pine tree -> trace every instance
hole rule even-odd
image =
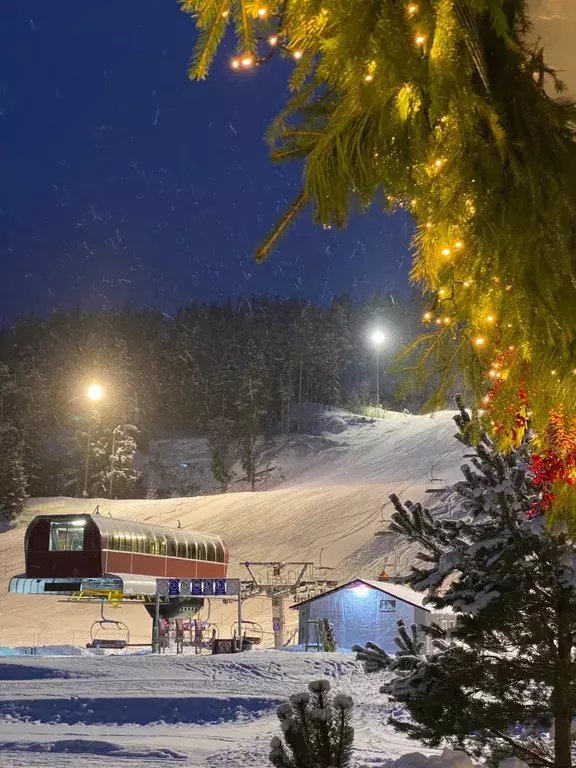
[[[15,520],[24,510],[27,498],[27,480],[21,455],[17,431],[14,427],[0,424],[0,519],[7,521]]]
[[[208,435],[208,440],[211,450],[212,457],[211,466],[212,473],[215,479],[220,483],[222,490],[226,491],[233,477],[232,468],[234,461],[233,425],[232,418],[221,416],[211,420],[207,425]]]
[[[137,448],[135,439],[139,431],[132,425],[119,425],[113,431],[113,437],[110,452],[110,468],[108,474],[110,498],[132,498],[136,484],[140,476],[139,472],[134,468],[134,461]]]
[[[488,757],[492,762],[511,754],[535,766],[571,767],[571,724],[576,704],[576,666],[572,660],[576,630],[576,546],[564,527],[548,528],[538,510],[540,498],[529,471],[530,449],[528,441],[504,456],[485,434],[481,434],[471,466],[463,466],[464,480],[454,486],[461,499],[460,518],[438,519],[419,504],[402,504],[396,496],[391,497],[395,510],[390,529],[422,547],[419,559],[403,582],[420,591],[429,590],[428,603],[438,609],[450,608],[459,619],[449,638],[439,627],[420,628],[432,637],[433,650],[428,653],[404,632],[404,649],[395,660],[373,645],[359,651],[368,671],[387,667],[394,676],[381,690],[405,705],[411,719],[407,722],[394,722],[397,728],[433,747],[444,741],[477,757]],[[460,403],[458,438],[469,445],[478,429]],[[554,745],[551,751],[540,733],[554,725]]]
[[[67,490],[77,496],[83,496],[85,491],[90,498],[131,498],[139,475],[134,466],[137,429],[131,425],[119,425],[115,427],[103,421],[100,412],[95,412],[86,418],[85,423],[81,429],[77,430],[73,447],[68,458],[68,468],[66,484]]]
[[[270,762],[277,768],[348,768],[351,764],[354,736],[354,731],[351,723],[353,702],[350,697],[341,694],[331,697],[330,692],[330,684],[328,680],[320,680],[309,683],[309,691],[291,696],[290,703],[280,705],[277,709],[284,741],[275,736],[271,743]]]

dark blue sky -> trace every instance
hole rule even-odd
[[[297,191],[300,168],[271,165],[262,134],[283,102],[287,63],[274,63],[253,72],[232,73],[226,56],[221,54],[208,81],[192,84],[185,75],[194,40],[194,24],[174,0],[99,0],[89,3],[72,0],[4,0],[0,30],[0,323],[32,310],[42,313],[80,305],[86,308],[117,307],[128,301],[169,311],[190,300],[214,300],[258,293],[302,296],[320,302],[346,289],[363,296],[378,288],[403,288],[408,280],[410,221],[404,214],[388,217],[377,211],[353,218],[346,231],[324,230],[304,215],[265,266],[252,263],[253,250]]]

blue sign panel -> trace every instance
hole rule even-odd
[[[174,597],[179,595],[179,580],[177,579],[170,579],[169,586],[169,595],[170,597]]]
[[[202,581],[198,579],[195,579],[191,581],[191,594],[194,595],[198,596],[202,595]]]
[[[214,580],[210,579],[207,579],[203,580],[203,594],[206,595],[213,595],[214,593]]]
[[[216,579],[214,583],[214,594],[217,596],[226,596],[226,579]]]

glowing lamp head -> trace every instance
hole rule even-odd
[[[379,330],[377,330],[372,333],[371,338],[373,343],[377,345],[378,345],[382,344],[385,340],[385,336],[383,332]]]
[[[90,401],[96,402],[102,399],[104,393],[102,388],[98,383],[93,383],[88,387],[87,392],[87,396]]]
[[[370,593],[370,588],[368,585],[361,583],[356,583],[352,588],[352,592],[355,597],[365,597]]]

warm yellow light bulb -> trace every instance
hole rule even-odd
[[[438,325],[440,325],[442,322],[443,321],[439,318],[437,318],[435,322]]]
[[[486,318],[486,320],[489,324],[490,323],[494,322],[494,316],[490,315],[489,314]]]
[[[368,82],[372,82],[373,80],[373,75],[369,74],[365,76],[365,81]]]
[[[550,374],[553,376],[555,376],[557,372],[557,371],[553,369],[554,370],[551,370]]]
[[[430,321],[432,317],[431,313],[430,312],[426,312],[423,316],[424,321]]]
[[[259,17],[262,18],[266,17],[268,11],[267,10],[265,7],[260,7],[257,12]]]
[[[268,41],[271,46],[275,46],[277,44],[278,40],[277,36],[271,36],[268,40]]]
[[[455,248],[457,249],[461,249],[463,247],[463,243],[461,241],[457,241],[455,244]]]
[[[432,224],[431,222],[427,222],[426,224],[426,228],[429,229],[431,229],[433,225]]]
[[[465,282],[464,280],[463,286],[467,288],[468,287],[469,287],[471,283],[469,282],[471,281],[467,280]]]
[[[293,53],[293,57],[297,60],[301,59],[303,54],[302,51],[296,51]]]
[[[413,88],[409,85],[405,85],[404,88],[405,92],[407,93],[411,93],[412,89]]]
[[[496,371],[494,370],[490,370],[489,372],[489,376],[492,377],[496,377]]]
[[[226,10],[221,13],[222,18],[226,18],[228,17],[230,12],[228,10]]]
[[[426,38],[422,35],[418,35],[415,39],[415,43],[418,45],[423,45],[425,41]]]
[[[445,256],[450,256],[451,252],[450,249],[446,248],[445,247],[442,251],[442,255]]]
[[[478,338],[474,339],[474,343],[479,346],[482,346],[485,342],[484,338],[480,337],[476,337]]]
[[[443,296],[445,293],[445,289],[441,288],[438,292],[440,296]]]
[[[237,59],[233,59],[231,62],[231,67],[235,69],[239,68],[240,64],[239,60]]]
[[[450,323],[450,319],[449,317],[445,317],[443,322],[445,323],[443,324],[448,324]]]
[[[252,66],[253,62],[253,61],[252,57],[245,57],[245,58],[241,60],[241,62],[242,66],[247,67],[245,68]]]
[[[485,405],[489,403],[490,401],[490,397],[487,395],[482,398],[482,401]]]
[[[414,4],[410,4],[407,9],[409,15],[414,15],[418,10],[418,6]]]
[[[90,400],[94,402],[98,401],[102,399],[104,394],[103,388],[97,383],[93,383],[88,387],[87,392],[87,396]]]

